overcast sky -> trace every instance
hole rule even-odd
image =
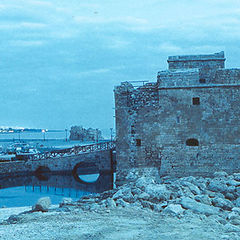
[[[145,80],[156,81],[157,72],[167,68],[167,56],[171,55],[212,53],[224,50],[227,58],[226,66],[230,68],[240,67],[240,0],[123,0],[119,1],[107,0],[0,0],[0,77],[1,81],[0,96],[0,126],[17,126],[56,129],[64,129],[74,125],[104,129],[110,132],[109,128],[114,126],[114,109],[113,87],[127,80]]]

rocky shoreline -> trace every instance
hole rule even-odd
[[[68,231],[68,239],[76,239],[80,236],[84,239],[119,239],[232,239],[240,239],[240,173],[229,175],[224,172],[216,172],[213,178],[194,177],[172,178],[166,177],[157,179],[149,176],[139,177],[137,173],[131,172],[129,182],[115,189],[100,194],[87,196],[83,197],[76,202],[66,198],[60,203],[59,207],[55,207],[43,212],[38,209],[11,216],[1,222],[0,227],[1,239],[17,239],[7,231],[3,230],[11,227],[11,233],[17,234],[24,225],[25,230],[32,225],[32,232],[38,234],[40,230],[36,227],[41,227],[43,223],[49,223],[47,232],[49,233],[46,239],[65,239],[67,232],[61,233],[61,229],[72,227],[72,231]],[[58,221],[58,228],[61,234],[52,235],[52,226]],[[20,239],[32,239],[23,234]],[[84,224],[84,228],[80,230],[77,226]],[[112,229],[109,233],[107,225]],[[94,234],[98,229],[98,235]],[[67,222],[60,219],[67,219]],[[40,239],[45,239],[43,235]]]

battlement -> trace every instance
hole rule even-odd
[[[220,51],[222,52],[212,54],[202,55],[187,55],[173,56],[169,56],[167,61],[170,62],[175,61],[173,62],[180,61],[207,61],[218,60],[225,61],[224,55],[224,51]]]
[[[202,55],[193,55],[173,56],[169,56],[167,61],[169,66],[169,70],[184,69],[194,68],[205,69],[214,69],[225,68],[224,64],[226,59],[225,59],[223,50],[222,52],[212,54]]]
[[[191,69],[182,69],[174,71],[168,71],[170,70],[162,71],[158,72],[157,79],[157,81],[160,87],[180,86],[196,85],[199,84],[199,80],[200,78],[199,73],[199,69],[198,68],[195,68]]]

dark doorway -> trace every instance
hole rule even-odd
[[[188,146],[199,146],[199,141],[197,139],[191,138],[192,139],[187,139],[186,144]]]

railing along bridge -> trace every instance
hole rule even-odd
[[[60,149],[44,152],[42,153],[26,154],[17,155],[16,158],[18,160],[40,160],[52,158],[57,158],[71,156],[75,156],[80,154],[94,152],[108,150],[115,149],[115,142],[111,141],[112,142],[104,142],[92,144],[88,145],[76,146],[70,148]]]

